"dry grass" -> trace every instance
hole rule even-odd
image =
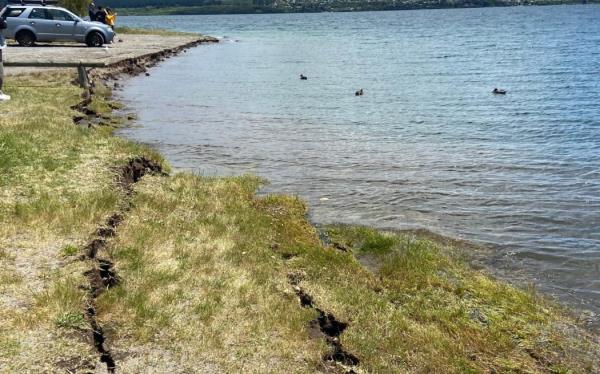
[[[139,151],[139,147],[113,137],[105,130],[99,131],[76,127],[71,120],[76,113],[68,108],[80,101],[81,89],[67,83],[74,77],[63,73],[11,77],[5,88],[14,99],[0,106],[0,267],[0,372],[42,372],[84,369],[88,365],[96,366],[97,356],[89,340],[89,333],[81,324],[84,292],[77,287],[85,282],[82,272],[86,265],[75,260],[73,253],[65,255],[64,248],[71,246],[79,248],[98,224],[117,207],[123,193],[114,186],[114,167]]]
[[[150,347],[119,362],[125,372],[137,372],[139,362],[162,362],[156,372],[184,372],[201,367],[203,371],[232,372],[311,372],[319,360],[320,342],[307,339],[304,325],[309,315],[300,309],[286,282],[285,272],[269,248],[270,226],[269,218],[256,215],[252,197],[258,181],[251,177],[228,179],[207,179],[180,174],[171,178],[149,177],[137,186],[132,210],[110,249],[111,257],[123,279],[123,284],[100,297],[98,310],[104,326],[113,326],[112,347],[117,355],[129,353],[129,347]],[[160,361],[165,354],[173,358],[168,361]]]
[[[134,186],[134,194],[129,198],[116,182],[116,167],[135,155],[162,161],[154,152],[113,136],[110,128],[84,129],[73,126],[71,106],[79,101],[80,90],[68,84],[69,75],[20,76],[6,87],[14,100],[0,107],[0,372],[29,372],[103,371],[89,338],[90,332],[83,317],[86,300],[82,272],[91,265],[77,260],[78,251],[108,216],[130,201],[130,209],[102,256],[113,261],[122,283],[97,298],[97,317],[108,339],[107,344],[116,360],[119,373],[311,373],[316,371],[345,372],[343,366],[324,362],[321,357],[332,349],[308,327],[317,314],[315,309],[301,307],[290,279],[312,297],[314,306],[350,324],[341,336],[343,347],[362,361],[354,370],[361,373],[598,373],[599,351],[596,338],[583,331],[558,308],[537,295],[515,289],[467,267],[460,258],[461,249],[408,234],[381,233],[369,228],[338,226],[324,228],[333,245],[323,246],[314,227],[307,222],[304,202],[289,196],[256,197],[255,192],[261,181],[254,177],[209,178],[183,173],[168,177],[147,175]],[[94,104],[100,110],[108,112],[109,91],[103,91]],[[44,87],[27,88],[42,80]]]

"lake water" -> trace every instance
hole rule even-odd
[[[497,250],[491,261],[499,272],[514,278],[527,277],[544,290],[578,306],[600,311],[600,5],[529,7],[349,13],[141,17],[119,17],[122,24],[137,27],[159,27],[204,33],[222,38],[221,44],[198,47],[151,70],[151,76],[131,79],[120,95],[139,115],[140,126],[124,130],[123,135],[157,147],[176,168],[189,169],[205,175],[258,174],[272,181],[265,191],[297,194],[309,202],[313,221],[359,223],[385,228],[425,228],[443,234],[493,246]],[[509,90],[505,96],[490,93],[495,86]],[[362,88],[365,96],[355,97],[355,91]],[[299,79],[300,73],[309,77],[305,82]]]

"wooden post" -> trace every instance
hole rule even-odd
[[[78,79],[80,86],[81,87],[87,90],[89,90],[89,79],[86,68],[85,68],[83,64],[79,64],[77,68],[78,70]]]

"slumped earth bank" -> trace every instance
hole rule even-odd
[[[468,267],[465,250],[412,233],[379,232],[370,228],[333,225],[317,229],[306,220],[307,206],[298,198],[282,195],[256,196],[256,191],[263,181],[253,176],[218,178],[171,172],[168,164],[156,151],[113,135],[113,131],[127,122],[127,117],[113,112],[123,106],[110,96],[121,74],[139,74],[163,56],[153,56],[150,61],[133,61],[107,73],[95,72],[91,97],[85,95],[68,72],[24,75],[11,78],[6,89],[14,98],[0,107],[0,372],[39,372],[274,373],[424,373],[595,373],[600,369],[600,351],[597,337],[583,329],[568,313],[531,290],[520,290]]]

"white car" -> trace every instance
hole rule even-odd
[[[38,42],[71,41],[86,43],[89,47],[98,47],[112,42],[115,34],[110,26],[97,22],[85,21],[68,10],[61,7],[47,5],[31,4],[19,5],[9,4],[0,11],[0,17],[6,20],[7,28],[1,31],[6,38],[15,39],[21,46],[31,46]]]

